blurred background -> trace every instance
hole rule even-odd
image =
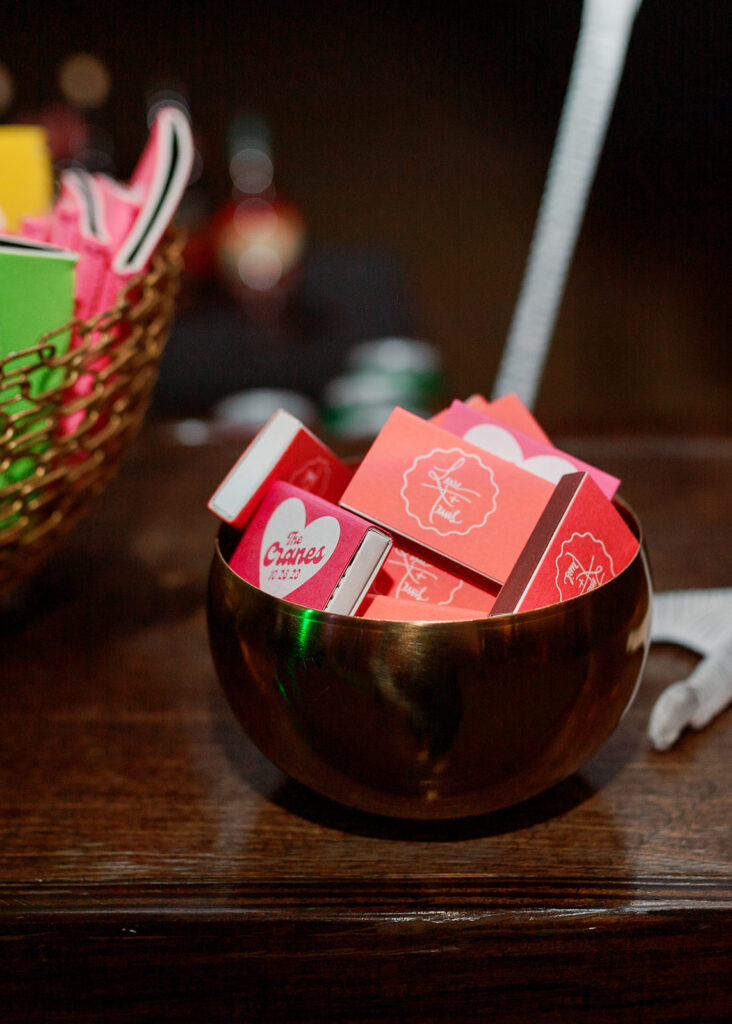
[[[190,110],[200,158],[180,214],[190,233],[188,271],[179,314],[163,363],[153,411],[162,417],[206,416],[227,393],[285,387],[341,425],[358,402],[388,397],[389,383],[354,372],[383,352],[361,343],[394,336],[418,341],[397,351],[397,372],[410,377],[418,406],[479,391],[489,396],[520,284],[576,42],[582,4],[573,0],[496,0],[485,3],[398,4],[223,3],[213,0],[203,5],[6,4],[0,48],[0,111],[3,122],[40,121],[49,127],[58,165],[76,161],[126,180],[146,139],[148,110],[158,99],[173,96]],[[558,322],[536,412],[550,434],[609,431],[723,433],[731,430],[729,308],[730,6],[708,0],[643,0],[636,22],[621,85]]]

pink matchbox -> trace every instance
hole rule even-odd
[[[475,394],[466,399],[464,404],[478,412],[488,415],[508,426],[521,431],[531,437],[546,444],[551,444],[550,440],[537,420],[516,394],[510,393],[488,402],[481,394]],[[449,413],[449,409],[444,409],[433,417],[431,421],[439,426],[443,426],[444,417]]]
[[[564,477],[557,486],[554,494],[496,601],[490,614],[494,615],[543,607],[591,591],[621,572],[630,563],[638,548],[639,542],[616,509],[587,473],[575,473]]]
[[[468,580],[467,575],[456,572],[454,564],[438,564],[437,558],[427,559],[425,549],[417,549],[402,542],[393,545],[372,587],[371,594],[385,597],[391,600],[402,600],[412,604],[419,603],[444,608],[472,609],[475,618],[478,614],[487,615],[496,600],[497,586],[484,580],[481,587]]]
[[[388,419],[342,495],[340,505],[499,584],[505,582],[552,495],[554,485],[459,438],[397,406]]]
[[[231,568],[245,580],[272,595],[306,607],[352,615],[366,595],[391,546],[390,536],[360,518],[315,495],[285,482],[276,482],[270,488],[238,545],[230,561]]]
[[[546,444],[551,444],[549,438],[533,415],[516,394],[512,393],[502,396],[489,402],[480,395],[474,395],[467,399],[465,404],[477,411],[491,416],[505,424],[516,429],[533,438]]]
[[[244,526],[263,497],[270,484],[278,480],[286,481],[330,501],[337,502],[354,471],[343,463],[296,418],[281,408],[267,422],[248,446],[209,500],[208,508],[225,522],[237,528]]]
[[[482,413],[460,401],[454,401],[449,408],[441,421],[442,428],[499,457],[520,466],[529,472],[555,483],[568,473],[587,472],[596,482],[606,497],[613,498],[620,483],[619,479],[528,435],[493,416]]]

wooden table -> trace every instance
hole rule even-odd
[[[0,642],[0,1019],[4,1022],[215,1020],[337,1021],[432,1020],[571,1021],[705,1021],[729,1019],[732,903],[729,713],[664,754],[651,750],[645,731],[651,706],[663,687],[693,668],[694,658],[682,650],[653,648],[636,704],[604,747],[574,777],[523,805],[482,818],[447,824],[412,824],[368,817],[333,805],[287,780],[245,739],[218,686],[207,647],[203,600],[215,529],[204,502],[239,450],[231,445],[182,448],[159,426],[149,426],[127,457],[119,476],[25,594],[27,608],[6,610]],[[644,522],[657,589],[732,584],[732,440],[633,439],[566,441],[577,454],[624,478],[622,492]]]

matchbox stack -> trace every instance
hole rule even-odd
[[[209,500],[209,509],[242,533],[229,566],[246,581],[278,598],[323,611],[402,621],[453,621],[527,611],[582,595],[608,581],[626,567],[638,550],[638,541],[612,502],[619,479],[554,447],[539,424],[514,394],[490,403],[477,394],[446,409],[427,421],[397,406],[354,472],[291,415],[279,411],[258,434]]]

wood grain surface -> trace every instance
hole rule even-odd
[[[4,604],[0,625],[0,1021],[13,1022],[180,1020],[365,1021],[390,1020],[624,1021],[722,1021],[730,1018],[732,883],[729,711],[701,733],[685,733],[672,751],[655,753],[644,734],[652,704],[664,686],[692,670],[694,656],[673,647],[653,647],[638,698],[608,743],[573,777],[527,803],[484,817],[449,823],[409,823],[361,815],[329,802],[286,779],[249,742],[224,701],[208,652],[203,601],[216,526],[204,503],[239,451],[232,444],[187,448],[172,443],[163,425],[150,425],[135,445],[117,478],[65,545],[23,592]],[[732,441],[727,439],[563,438],[561,446],[623,478],[621,492],[643,521],[657,590],[732,584]]]

